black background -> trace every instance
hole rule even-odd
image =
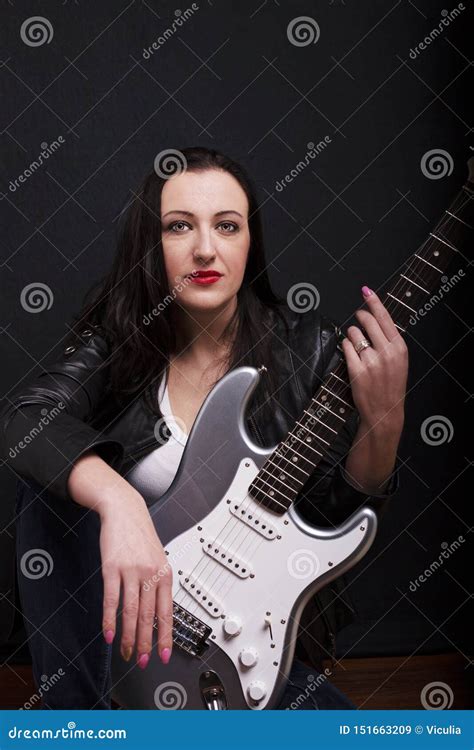
[[[470,5],[414,60],[408,54],[439,23],[442,9],[455,7],[438,2],[273,1],[206,2],[147,60],[142,54],[175,19],[176,5],[166,2],[18,2],[4,3],[1,128],[2,258],[2,360],[0,392],[7,399],[13,388],[39,372],[60,345],[89,285],[108,270],[113,256],[117,218],[160,151],[194,145],[216,147],[244,164],[257,184],[264,220],[269,275],[278,294],[285,295],[294,283],[309,282],[319,290],[322,311],[345,326],[360,303],[361,284],[380,290],[426,237],[467,177],[466,162],[474,145],[469,116],[473,87],[470,63],[472,16]],[[338,640],[338,655],[406,654],[458,650],[469,662],[467,542],[414,594],[408,585],[460,535],[470,541],[468,511],[472,499],[471,432],[466,430],[472,345],[469,316],[469,269],[462,263],[466,276],[408,334],[410,369],[406,424],[400,448],[402,486],[369,554],[351,573],[350,592],[362,615],[358,624],[344,630]],[[25,640],[14,589],[14,472],[4,465],[1,488],[0,632],[3,658],[21,656]],[[48,284],[55,298],[51,308],[36,315],[24,311],[19,298],[24,287],[34,282]],[[32,15],[46,16],[55,30],[50,43],[35,47],[22,42],[20,24]],[[287,24],[300,15],[316,19],[321,35],[316,43],[298,47],[287,40]],[[426,444],[419,433],[424,419],[440,414],[453,424],[453,439],[435,447]],[[424,154],[433,149],[447,151],[455,165],[450,176],[429,180],[419,165]],[[39,154],[42,142],[50,143],[61,135],[66,143],[13,193],[9,186]],[[274,187],[306,155],[309,142],[318,143],[328,135],[332,142],[283,192]]]

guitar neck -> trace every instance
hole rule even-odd
[[[341,357],[337,364],[318,389],[307,408],[294,427],[266,460],[248,489],[252,497],[266,507],[279,514],[286,512],[294,501],[304,484],[333,444],[342,428],[355,410],[345,360]],[[436,300],[436,292],[440,293],[449,281],[446,272],[454,260],[458,261],[460,275],[465,274],[462,265],[469,266],[469,249],[472,245],[472,232],[474,225],[474,156],[469,161],[469,178],[427,238],[405,264],[388,291],[380,296],[399,331],[404,334]]]

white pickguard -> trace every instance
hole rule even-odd
[[[173,600],[212,627],[212,640],[225,651],[236,667],[249,708],[264,709],[271,695],[281,667],[287,629],[292,627],[289,616],[296,602],[314,581],[356,555],[363,556],[375,533],[372,511],[357,513],[337,530],[315,529],[301,521],[293,509],[281,516],[268,511],[247,494],[247,489],[259,470],[252,459],[243,459],[228,490],[220,502],[205,518],[165,546],[173,572]],[[252,666],[244,666],[239,655],[243,652],[246,662],[256,660]],[[256,701],[249,698],[249,689],[262,698]],[[224,629],[237,630],[241,628],[237,635],[228,635]],[[238,510],[244,510],[245,523],[238,518]],[[211,543],[212,557],[203,548]],[[255,531],[250,525],[256,521],[260,531]],[[234,572],[231,567],[237,564],[240,568]],[[189,587],[194,583],[193,594]],[[318,586],[313,586],[309,594]]]

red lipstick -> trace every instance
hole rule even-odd
[[[213,269],[208,270],[198,270],[194,271],[190,274],[188,274],[187,278],[190,278],[193,283],[204,285],[212,284],[218,281],[222,275],[217,271]]]

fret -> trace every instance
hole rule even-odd
[[[298,452],[293,446],[289,444],[285,441],[284,445],[288,447],[294,454],[311,465],[312,469],[314,467],[313,466],[312,462],[303,455]],[[291,466],[292,465],[298,465],[294,462],[290,461]],[[291,432],[290,435],[292,437]],[[289,459],[285,460],[289,461]],[[321,456],[323,455],[322,453]]]
[[[257,482],[263,483],[267,485],[271,488],[271,492],[267,494],[269,494],[272,499],[275,499],[273,493],[277,492],[280,495],[291,504],[292,500],[290,496],[285,495],[281,490],[277,490],[273,485],[262,478],[261,473],[259,473],[254,481],[259,481]],[[266,492],[264,489],[260,491]]]
[[[404,333],[406,333],[406,329],[403,328],[395,322],[394,321],[395,326],[401,331]]]
[[[330,376],[337,378],[340,381],[346,386],[347,386],[347,383],[338,376],[337,376],[335,372],[331,372],[333,373],[330,373]]]
[[[304,410],[304,413],[308,414],[312,419],[315,419],[325,427],[330,430],[334,433],[337,433],[337,431],[324,423],[323,421],[319,419],[313,414],[307,410]],[[310,433],[313,434],[315,433]]]
[[[411,279],[409,279],[406,275],[402,274],[399,275],[404,278],[412,284],[413,284],[418,287],[422,291],[428,294],[429,292],[421,286],[416,282]]]
[[[286,485],[284,481],[281,477],[282,473],[285,477],[290,476],[288,477],[301,485],[305,484],[303,481],[293,476],[289,472],[275,464],[271,460],[268,462],[281,472],[278,477],[278,481],[285,485],[288,489],[292,489],[290,485]],[[262,469],[263,471],[271,476],[274,476],[266,469]]]
[[[466,222],[461,219],[453,213],[448,210],[444,211],[452,217],[463,224],[465,226],[470,229],[472,229],[472,226]]]
[[[458,252],[457,248],[452,245],[445,240],[431,232],[430,231],[430,236],[449,247],[452,251]]]
[[[444,273],[442,271],[425,259],[420,256],[416,253],[413,255],[432,267],[434,269],[440,273]]]
[[[321,388],[322,388],[330,393],[344,403],[348,408],[352,409],[352,407],[341,397],[334,393],[324,386],[322,384]]]
[[[328,411],[334,416],[338,419],[342,421],[345,421],[344,418],[339,415],[335,412],[332,411],[329,407],[322,403],[314,399],[315,403],[322,407]]]
[[[298,440],[304,445],[317,453],[321,456],[324,455],[318,451],[304,440],[293,433],[291,433],[293,437],[294,437]],[[320,438],[326,445],[330,445],[330,443],[322,438]],[[295,423],[301,427],[303,426],[299,423],[299,422]],[[310,432],[309,430],[305,429],[306,432]],[[315,437],[320,437],[316,435],[315,435]]]
[[[297,462],[293,462],[284,456],[278,453],[278,448],[271,456],[276,456],[285,460],[289,463],[292,468],[296,468],[300,470],[304,474],[308,477],[310,476],[310,473],[304,470]],[[266,461],[270,464],[275,465],[272,460],[272,457],[269,457]],[[264,471],[264,468],[260,469]],[[287,469],[287,473],[289,473],[288,471]],[[304,461],[304,456],[303,459]]]
[[[390,293],[387,293],[390,297],[400,304],[401,304],[408,308],[411,312],[416,313],[416,311],[408,305],[402,301],[400,300]]]

